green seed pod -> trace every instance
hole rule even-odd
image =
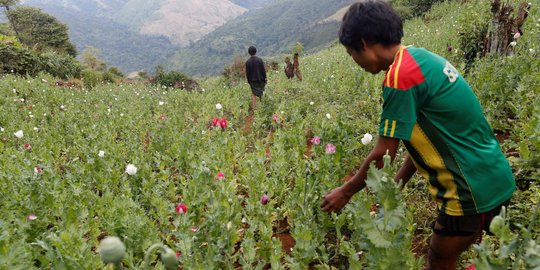
[[[110,236],[112,237],[107,237],[100,242],[99,249],[100,256],[102,260],[105,264],[112,263],[120,263],[125,256],[125,252],[126,248],[122,241],[116,236]]]
[[[177,259],[176,254],[173,250],[167,247],[165,247],[165,251],[162,252],[160,256],[162,262],[167,270],[176,270],[179,263]]]
[[[504,219],[500,216],[495,216],[491,222],[489,228],[490,232],[496,235],[499,235],[502,230],[504,226]]]

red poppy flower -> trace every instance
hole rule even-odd
[[[176,210],[175,208],[176,213],[180,214],[184,214],[187,213],[188,210],[186,205],[183,203],[181,203],[177,205]]]
[[[219,122],[220,127],[223,129],[225,129],[227,126],[227,122],[226,118],[222,118]]]
[[[213,127],[217,126],[220,120],[218,117],[215,117],[212,121],[212,126],[215,126]]]

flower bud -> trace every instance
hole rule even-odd
[[[121,262],[125,255],[125,251],[126,249],[124,244],[119,238],[115,236],[110,236],[112,237],[107,237],[100,242],[99,249],[99,253],[102,260],[105,264],[112,263],[117,263]]]
[[[261,204],[266,205],[268,203],[269,199],[269,198],[265,193],[261,198]]]
[[[499,235],[502,230],[504,226],[504,219],[500,216],[495,216],[492,220],[489,227],[490,232],[496,235]]]
[[[173,270],[177,269],[178,264],[179,264],[176,253],[171,249],[167,247],[165,247],[165,251],[160,254],[160,257],[163,264],[167,270]]]

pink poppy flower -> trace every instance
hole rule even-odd
[[[217,181],[225,179],[225,174],[224,176],[223,172],[219,171],[221,172],[218,172],[215,178],[215,181]]]
[[[212,120],[211,124],[212,122],[212,126],[215,126],[213,127],[217,126],[220,120],[218,117],[216,117]]]
[[[316,136],[312,138],[311,137],[310,142],[315,145],[319,145],[320,143],[320,137]]]
[[[24,146],[24,147],[26,150],[30,150],[31,149],[31,145],[29,143],[25,143]]]
[[[177,258],[181,256],[181,252],[180,251],[176,251],[176,253],[175,254]]]
[[[187,213],[188,210],[186,205],[183,203],[181,203],[177,205],[176,210],[175,208],[176,213],[180,214],[184,214]]]
[[[476,269],[474,264],[471,264],[471,265],[464,269],[465,270],[476,270]]]
[[[220,127],[223,129],[225,129],[227,126],[227,122],[226,118],[222,118],[219,122]]]
[[[38,173],[42,173],[43,172],[43,168],[42,168],[38,166],[37,165],[34,169],[34,172]]]
[[[273,121],[276,123],[278,123],[279,119],[279,117],[278,116],[274,114],[272,117]]]
[[[268,203],[269,199],[269,198],[265,193],[261,198],[261,204],[266,205]]]
[[[192,232],[194,233],[198,231],[198,228],[194,226],[192,226],[191,229]]]
[[[36,220],[37,218],[38,217],[34,214],[30,214],[27,216],[27,220],[32,221]]]
[[[328,154],[334,154],[336,150],[336,148],[333,144],[329,143],[325,146],[325,152]]]

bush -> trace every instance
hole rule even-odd
[[[41,55],[41,58],[43,66],[43,71],[48,73],[55,77],[63,79],[74,78],[80,78],[82,69],[81,65],[76,59],[71,56],[63,54],[59,54],[54,52],[49,52]]]
[[[185,89],[190,91],[198,87],[197,82],[193,80],[186,75],[180,72],[176,71],[171,71],[167,72],[159,65],[156,70],[156,75],[152,78],[151,83],[154,84],[174,88],[178,88]]]
[[[28,75],[33,76],[37,74],[41,69],[41,62],[39,57],[32,51],[25,47],[19,47],[3,44],[0,43],[0,73],[4,74],[7,73],[12,73],[22,75]]]
[[[103,76],[101,72],[95,71],[88,69],[86,69],[82,71],[82,79],[85,87],[91,89],[99,83],[103,81]]]

